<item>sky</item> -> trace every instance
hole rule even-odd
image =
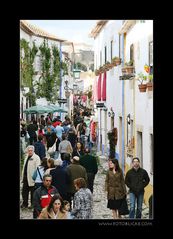
[[[26,20],[30,23],[56,36],[63,39],[75,42],[79,42],[93,45],[94,39],[88,36],[89,34],[96,24],[96,22],[99,20]]]

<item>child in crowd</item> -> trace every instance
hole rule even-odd
[[[70,212],[70,205],[69,201],[65,200],[63,201],[64,203],[64,209],[67,213],[68,215],[67,219],[73,219],[73,217]]]

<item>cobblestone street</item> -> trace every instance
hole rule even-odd
[[[108,164],[106,159],[105,158],[100,156],[100,163],[98,172],[95,178],[94,188],[93,197],[93,219],[113,219],[112,216],[112,212],[111,210],[107,208],[107,201],[106,192],[104,191],[104,187],[106,172],[108,168]],[[25,209],[20,211],[20,218],[23,219],[33,219],[32,214],[32,210],[30,209]],[[148,219],[149,217],[149,211],[148,206],[147,208],[145,204],[143,204],[143,219]],[[127,195],[127,200],[129,205],[129,199]],[[127,215],[123,217],[128,219],[128,215]]]

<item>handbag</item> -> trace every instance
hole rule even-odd
[[[56,149],[56,140],[54,144],[52,145],[54,146],[49,147],[47,152],[48,152],[49,155],[51,155],[55,153]]]
[[[125,215],[129,214],[128,203],[127,205],[126,195],[122,200],[122,202],[119,208],[118,209],[120,215]]]
[[[28,132],[26,132],[26,139],[29,139],[30,137],[30,136]]]
[[[32,177],[32,178],[35,182],[37,175],[37,169],[36,169],[33,174]]]

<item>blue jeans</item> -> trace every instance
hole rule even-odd
[[[141,218],[142,214],[142,207],[144,195],[144,193],[140,193],[137,197],[134,193],[130,193],[130,209],[129,218],[135,218],[135,209],[136,199],[137,201],[137,207],[136,214],[136,218]]]

